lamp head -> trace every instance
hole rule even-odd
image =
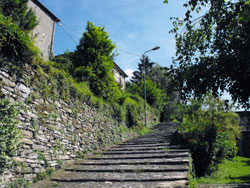
[[[160,46],[157,46],[152,49],[152,50],[156,50],[160,49]]]

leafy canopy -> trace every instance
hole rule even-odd
[[[194,94],[195,97],[200,97],[209,91],[212,91],[213,95],[218,95],[224,91],[228,91],[234,101],[239,103],[244,107],[250,107],[250,103],[249,99],[250,95],[250,35],[250,5],[249,0],[237,0],[233,1],[215,0],[189,0],[184,5],[187,10],[183,22],[176,18],[173,23],[174,27],[171,32],[175,34],[176,42],[176,58],[172,67],[172,72],[181,95],[184,99]],[[201,16],[195,19],[192,17],[203,9],[207,11]],[[180,31],[183,24],[184,28]]]

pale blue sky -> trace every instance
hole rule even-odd
[[[109,35],[111,40],[115,43],[118,49],[141,55],[146,51],[156,46],[161,46],[160,50],[149,52],[148,55],[151,60],[158,63],[162,66],[169,67],[171,63],[172,58],[175,54],[175,47],[174,36],[168,32],[172,27],[172,22],[169,17],[184,17],[185,10],[182,6],[184,0],[170,0],[168,4],[163,4],[163,0],[69,0],[40,0],[40,2],[46,6],[50,10],[62,21],[62,26],[72,37],[77,43],[82,35],[88,21],[94,22],[95,25],[100,26],[104,26]],[[75,49],[76,45],[74,41],[57,25],[56,29],[54,45],[54,51],[56,55],[62,53],[67,50],[72,51]],[[124,71],[128,72],[128,70],[136,70],[140,57],[131,55],[118,50],[119,55],[115,61]]]

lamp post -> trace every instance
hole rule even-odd
[[[144,100],[145,116],[145,127],[147,127],[147,114],[146,99],[146,71],[145,58],[145,54],[151,51],[154,51],[160,49],[160,48],[161,47],[157,46],[153,48],[144,52],[142,56],[143,63],[144,77]]]

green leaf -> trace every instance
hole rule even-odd
[[[162,3],[168,4],[168,0],[164,0],[164,2]]]

